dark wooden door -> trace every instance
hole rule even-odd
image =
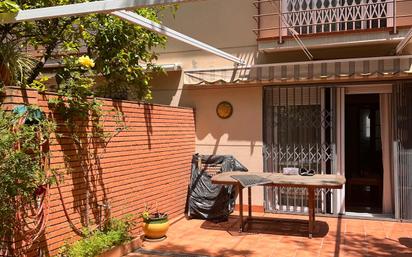
[[[383,178],[382,151],[380,132],[379,94],[363,94],[361,95],[350,95],[346,96],[345,105],[345,172],[347,181],[345,199],[346,203],[346,211],[355,212],[359,212],[382,213],[382,207]]]

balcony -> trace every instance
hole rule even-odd
[[[253,2],[257,9],[257,14],[253,16],[257,23],[257,27],[254,31],[261,46],[282,48],[282,44],[286,43],[283,48],[292,46],[293,37],[297,35],[302,38],[307,39],[309,46],[313,46],[326,43],[345,44],[358,40],[369,41],[379,41],[392,42],[401,40],[404,35],[412,24],[412,1],[406,0],[260,0]],[[270,45],[265,45],[264,41],[268,41],[272,41]],[[321,40],[319,38],[327,38],[327,41]],[[358,33],[368,31],[367,33]]]

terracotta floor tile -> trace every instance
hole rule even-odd
[[[275,249],[272,254],[271,256],[274,257],[292,257],[296,256],[296,250],[282,249]]]
[[[391,256],[412,257],[412,224],[407,224],[388,221],[349,219],[345,218],[321,217],[317,219],[316,232],[311,240],[307,236],[307,216],[302,216],[279,214],[262,214],[265,220],[251,223],[247,232],[239,233],[238,216],[231,216],[227,222],[217,223],[200,220],[181,220],[171,226],[167,239],[161,242],[153,243],[144,242],[143,249],[161,251],[175,257],[182,253],[196,255],[231,257],[308,257],[316,256],[321,257],[387,257]],[[127,255],[139,257],[143,256],[152,257],[157,255],[135,253]]]
[[[319,252],[308,251],[304,250],[298,250],[295,255],[297,257],[317,257],[319,256]]]
[[[151,254],[145,254],[137,253],[134,255],[132,255],[130,254],[126,256],[142,257],[165,257],[161,255]]]
[[[325,247],[326,246],[322,247],[320,251],[319,256],[336,256],[334,255],[339,256],[336,254],[334,253],[339,253],[340,251],[339,247],[338,249],[334,246],[327,246]]]

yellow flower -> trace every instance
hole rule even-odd
[[[141,214],[143,215],[141,215],[143,219],[147,219],[150,218],[150,212],[146,210]]]
[[[85,68],[93,68],[95,65],[94,61],[88,56],[80,56],[78,60],[79,64]]]

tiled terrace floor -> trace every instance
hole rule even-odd
[[[350,257],[365,256],[412,256],[412,224],[386,221],[325,217],[318,217],[315,236],[311,240],[307,236],[307,216],[261,214],[260,217],[271,218],[271,222],[265,221],[254,222],[246,233],[239,233],[237,216],[232,216],[228,222],[216,223],[200,220],[189,220],[183,219],[171,226],[166,240],[154,243],[145,242],[140,252],[129,254],[128,257],[155,256],[255,256],[263,257],[268,256],[284,257],[293,256],[299,257],[316,256]]]

